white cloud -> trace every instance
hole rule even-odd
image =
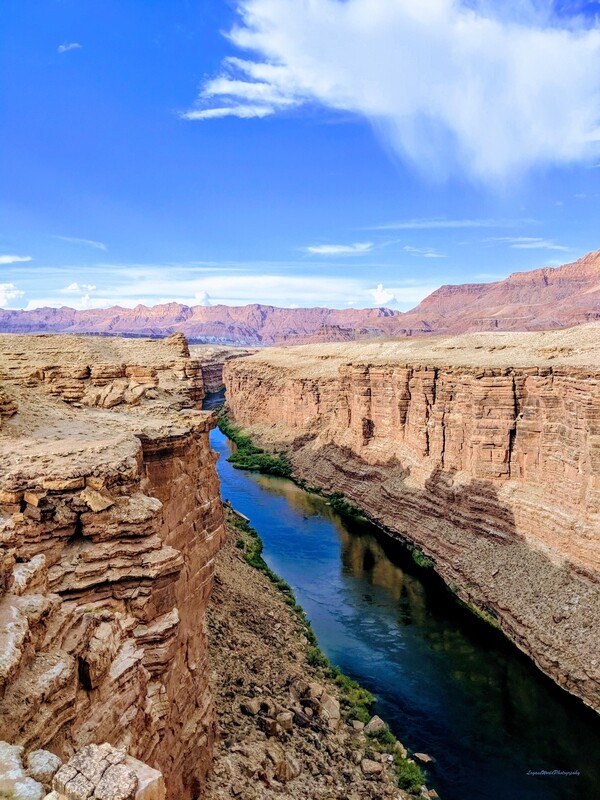
[[[286,0],[236,0],[241,22],[227,35],[233,45],[253,56],[225,59],[221,73],[203,85],[195,108],[182,115],[192,120],[227,116],[260,117],[311,104],[368,118],[377,132],[400,156],[437,175],[449,168],[483,181],[503,180],[534,166],[596,160],[600,151],[600,30],[550,15],[547,4],[528,0],[500,4],[474,0],[393,0]]]
[[[37,293],[35,287],[27,290],[27,309],[44,306],[59,307],[66,304],[78,308],[104,308],[116,305],[131,308],[140,303],[149,306],[169,302],[178,302],[188,305],[214,305],[221,304],[236,306],[257,303],[286,307],[298,306],[363,307],[385,304],[384,299],[388,294],[397,307],[410,308],[437,287],[428,279],[414,279],[399,281],[392,289],[373,290],[373,278],[359,276],[306,274],[306,263],[277,265],[247,264],[245,272],[240,265],[229,267],[215,266],[213,274],[205,273],[186,264],[170,264],[168,270],[163,266],[100,264],[101,276],[96,289],[90,283],[82,284],[75,280],[54,291],[46,289],[41,293]],[[290,267],[302,267],[305,274],[290,274]],[[371,276],[377,267],[372,264],[369,270]],[[265,271],[269,265],[274,271]]]
[[[267,106],[238,105],[234,107],[220,107],[204,109],[191,110],[180,114],[181,118],[189,120],[203,120],[223,118],[230,116],[234,116],[243,119],[258,118],[262,118],[274,113],[274,109]]]
[[[570,248],[556,243],[554,241],[538,237],[495,237],[485,240],[491,242],[496,242],[507,243],[509,247],[513,249],[538,250],[569,251]]]
[[[21,262],[28,262],[32,260],[32,257],[28,256],[8,255],[0,255],[0,265],[4,265]]]
[[[18,299],[24,296],[24,292],[20,290],[12,283],[0,283],[0,307],[8,306],[12,300]]]
[[[87,284],[79,284],[76,282],[74,282],[59,291],[62,293],[73,294],[88,293],[93,291],[97,288],[95,285]]]
[[[446,256],[434,249],[430,248],[418,248],[411,246],[405,246],[404,250],[413,256],[427,258],[445,258]]]
[[[207,291],[201,290],[203,291],[196,292],[194,296],[194,304],[197,305],[208,306],[212,305],[210,296]]]
[[[74,50],[83,48],[81,44],[76,42],[69,43],[65,43],[58,46],[57,51],[60,55],[61,54]]]
[[[81,238],[69,237],[56,235],[53,238],[69,243],[78,245],[82,245],[105,251],[107,250],[107,246],[103,242]]]
[[[394,292],[384,288],[383,284],[379,283],[374,289],[368,290],[369,294],[373,297],[376,306],[385,306],[386,304],[393,303],[395,304],[396,300]]]
[[[366,228],[366,230],[429,230],[492,228],[500,228],[518,226],[522,221],[501,220],[487,219],[457,219],[435,218],[422,218],[392,222]]]
[[[313,255],[335,256],[340,255],[356,255],[365,254],[371,251],[374,243],[368,242],[363,243],[356,243],[348,245],[316,245],[307,247],[306,252]]]
[[[393,308],[400,308],[407,310],[415,306],[428,295],[433,291],[438,288],[439,284],[432,284],[424,282],[414,281],[407,280],[398,286],[385,287],[383,283],[378,283],[375,288],[367,289],[366,293],[372,300],[375,306],[385,306]],[[357,305],[364,305],[363,300]]]

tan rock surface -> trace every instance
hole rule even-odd
[[[92,744],[84,747],[73,755],[68,762],[60,767],[53,778],[54,800],[166,800],[165,785],[161,773],[106,743],[99,745]]]
[[[42,336],[0,336],[0,380],[19,408],[4,420],[0,434],[0,737],[31,750],[46,748],[66,759],[86,744],[107,741],[164,773],[170,798],[192,798],[201,788],[211,759],[214,723],[208,675],[204,614],[211,588],[214,556],[220,547],[223,533],[219,487],[208,437],[212,417],[196,408],[203,395],[201,364],[190,357],[183,336],[161,341]]]
[[[564,331],[533,334],[473,334],[452,338],[309,346],[290,349],[268,349],[248,358],[225,364],[228,403],[236,421],[253,433],[264,446],[288,449],[296,475],[329,491],[339,491],[378,522],[422,548],[449,585],[454,585],[462,598],[492,615],[511,639],[561,685],[600,710],[600,643],[596,634],[600,626],[600,324],[591,324]]]

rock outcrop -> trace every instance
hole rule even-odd
[[[384,336],[414,336],[475,331],[511,330],[520,331],[557,329],[600,319],[600,249],[566,266],[514,273],[504,280],[489,283],[442,286],[413,309],[405,313],[385,308],[355,309],[303,308],[281,308],[258,304],[237,307],[215,306],[187,306],[172,302],[149,307],[139,305],[132,309],[117,307],[76,311],[67,307],[28,310],[0,310],[0,331],[16,333],[47,332],[92,333],[105,335],[164,336],[178,331],[197,342],[248,346],[318,342],[341,342]]]
[[[211,758],[214,724],[209,684],[204,614],[211,588],[214,557],[223,540],[223,521],[218,482],[208,438],[212,417],[196,409],[204,394],[200,362],[190,357],[184,336],[158,341],[42,336],[0,336],[0,382],[3,392],[0,438],[0,737],[29,752],[45,748],[66,760],[85,745],[108,742],[163,773],[170,800],[195,797],[202,787]]]
[[[334,345],[269,350],[225,365],[228,403],[235,421],[251,432],[263,446],[288,450],[295,473],[309,484],[340,493],[386,528],[421,548],[433,561],[437,570],[462,598],[493,617],[509,637],[559,684],[600,711],[600,502],[600,325],[588,325],[562,332],[535,334],[490,334],[404,342]]]
[[[0,741],[0,797],[10,800],[165,800],[166,795],[164,781],[160,772],[106,743],[86,746],[74,754],[65,765],[54,753],[43,750],[32,751],[24,760],[24,748]]]

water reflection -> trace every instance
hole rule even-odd
[[[600,796],[600,765],[584,754],[600,752],[600,718],[556,687],[496,631],[459,606],[437,577],[419,569],[408,552],[370,524],[342,519],[322,498],[305,492],[286,480],[237,472],[225,461],[229,446],[220,432],[213,432],[213,446],[223,455],[218,464],[224,496],[249,517],[264,539],[266,561],[294,587],[328,656],[346,672],[358,679],[378,695],[378,710],[411,749],[428,752],[437,759],[430,780],[445,800],[513,800],[578,800]],[[528,770],[580,770],[580,777],[536,777],[527,775]]]

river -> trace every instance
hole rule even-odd
[[[498,632],[460,606],[435,574],[416,565],[405,548],[370,524],[341,517],[323,499],[302,490],[291,481],[235,470],[226,460],[233,446],[219,430],[212,431],[212,446],[220,455],[217,466],[224,498],[250,519],[264,541],[264,556],[269,565],[291,585],[310,620],[322,648],[332,662],[377,695],[376,710],[409,749],[428,753],[436,760],[428,772],[428,783],[446,800],[580,800],[600,797],[600,717],[558,688]],[[535,775],[530,773],[555,770],[579,775]]]

